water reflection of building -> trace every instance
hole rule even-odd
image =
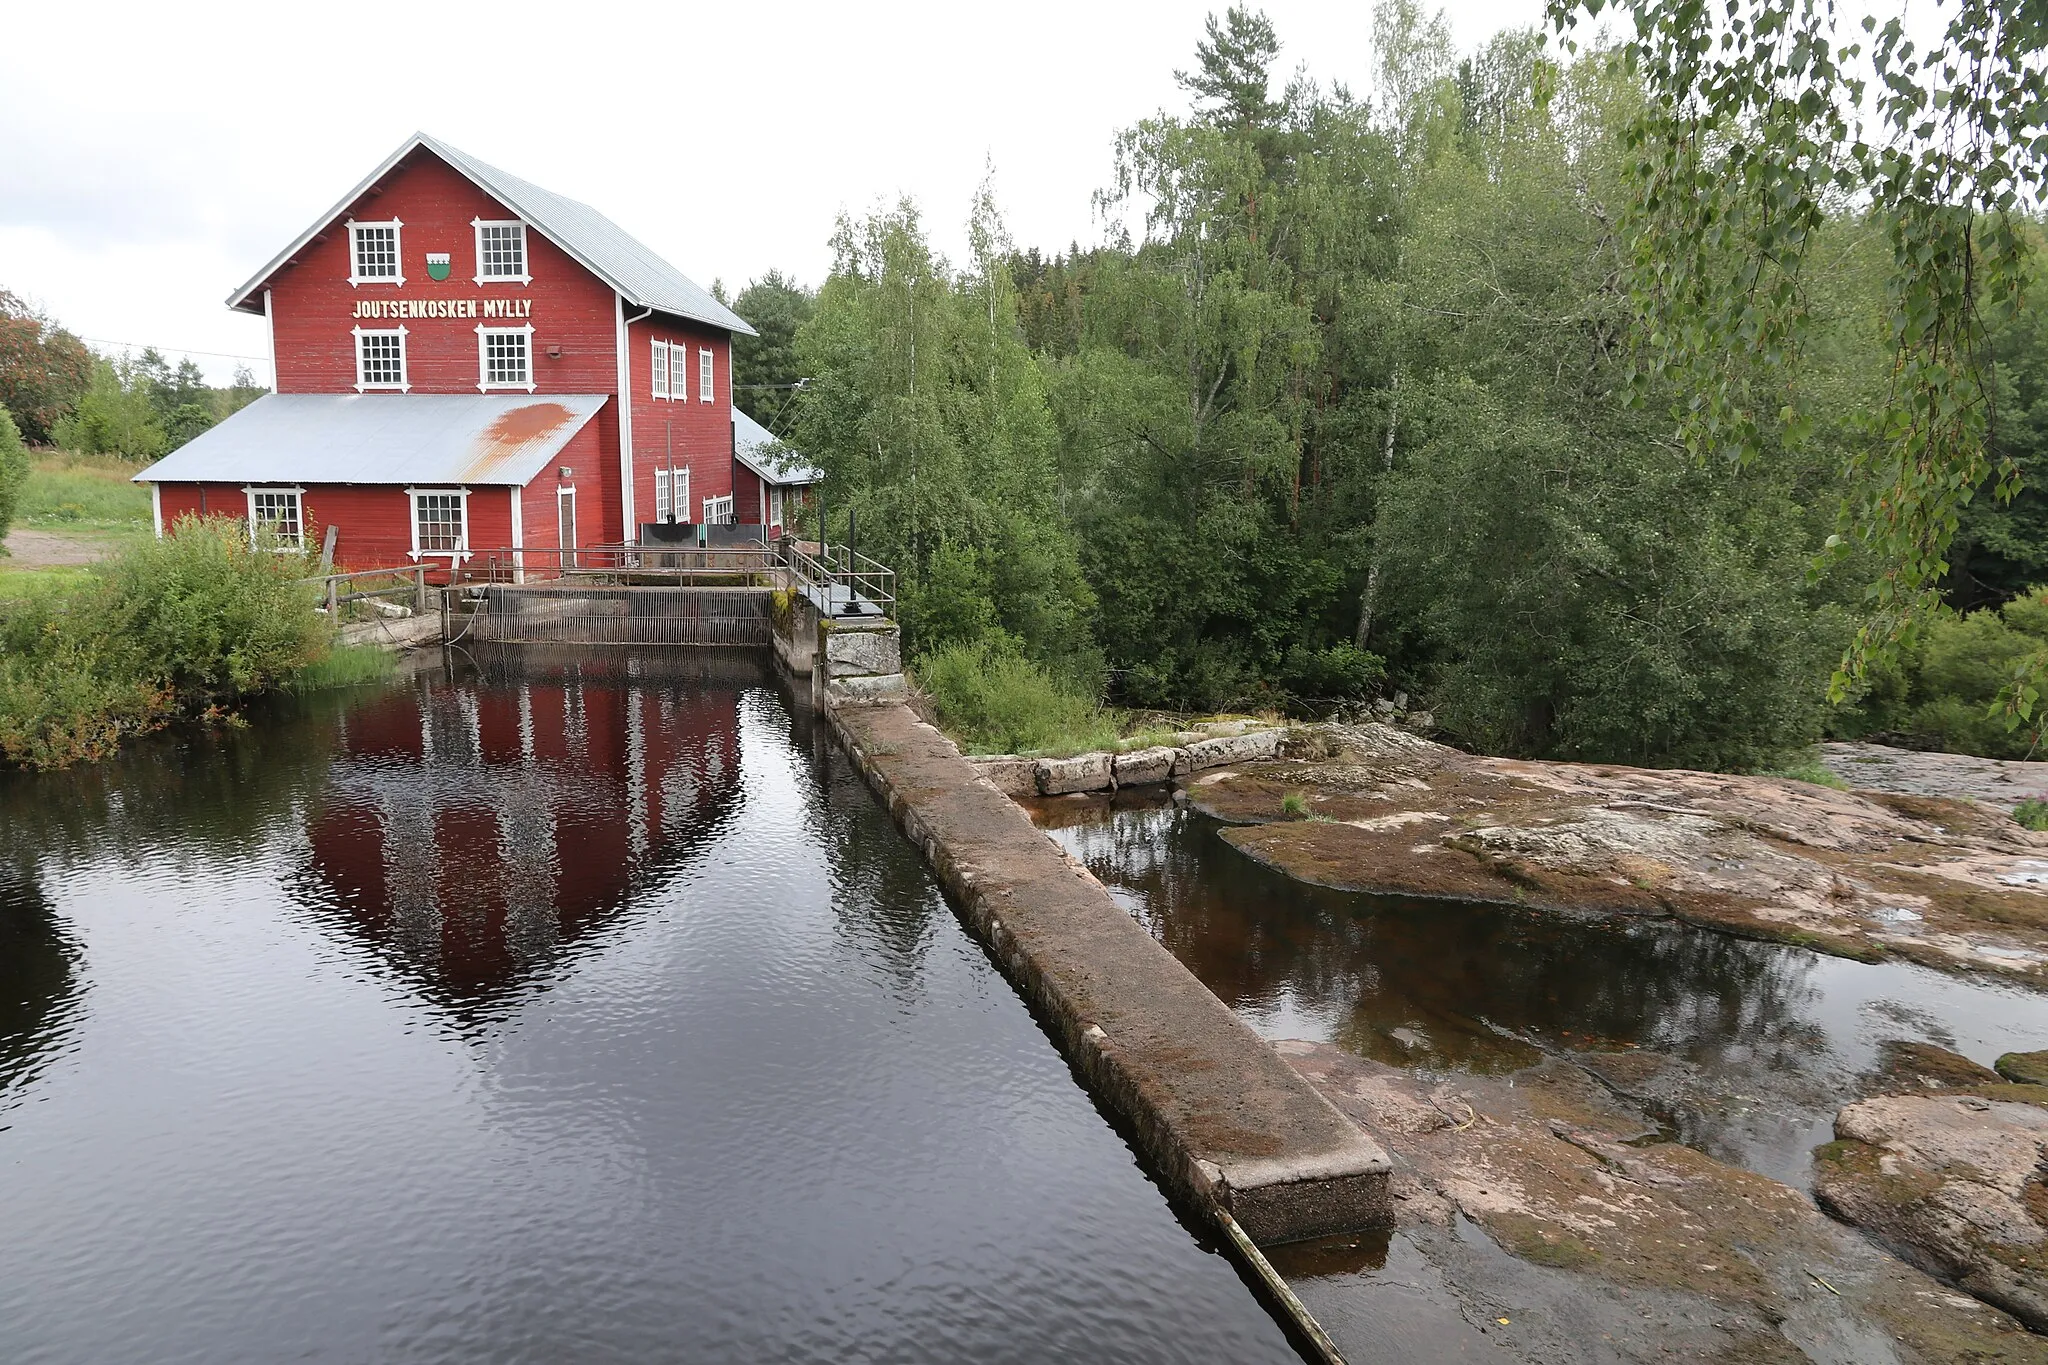
[[[513,984],[626,905],[634,888],[692,856],[738,810],[740,757],[736,691],[713,687],[622,686],[569,673],[543,680],[400,691],[350,712],[341,722],[326,794],[309,816],[304,894],[406,973],[454,999],[476,999]]]

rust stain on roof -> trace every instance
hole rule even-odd
[[[491,478],[503,464],[520,456],[529,446],[547,439],[575,419],[575,413],[559,402],[542,401],[522,405],[501,414],[474,439],[469,462],[458,477],[463,481],[482,481]]]

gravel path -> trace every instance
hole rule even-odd
[[[1865,743],[1831,742],[1822,745],[1823,763],[1852,788],[1908,795],[1977,799],[2009,812],[2024,798],[2048,794],[2048,762],[1997,760],[1949,753],[1923,752]]]
[[[86,565],[106,557],[110,549],[108,538],[103,535],[57,532],[18,527],[9,532],[5,540],[9,556],[5,562],[9,568],[26,569]]]

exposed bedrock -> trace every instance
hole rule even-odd
[[[1999,810],[1976,802],[1833,789],[1779,778],[1474,757],[1386,725],[1314,726],[1293,732],[1282,759],[1233,764],[1181,779],[1185,800],[1232,827],[1223,837],[1250,856],[1304,881],[1343,889],[1494,902],[1568,913],[1671,915],[1697,925],[1863,959],[1898,956],[1953,970],[1987,970],[2039,984],[2048,978],[2048,837],[2022,828]]]

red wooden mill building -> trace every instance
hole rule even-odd
[[[520,547],[545,551],[632,543],[730,543],[779,535],[787,511],[821,477],[732,404],[731,337],[755,334],[742,318],[593,209],[504,173],[422,133],[400,148],[227,300],[268,320],[276,389],[135,476],[151,486],[158,534],[185,514],[233,515],[289,544],[320,548],[332,527],[337,567],[364,568],[419,562],[456,567],[477,553]]]

